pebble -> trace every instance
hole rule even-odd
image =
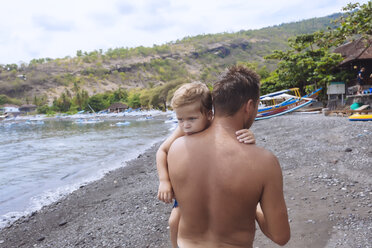
[[[46,238],[43,236],[42,236],[38,238],[37,241],[42,241]]]
[[[63,221],[59,223],[59,226],[63,226],[67,224],[67,221]]]

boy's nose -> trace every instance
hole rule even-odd
[[[190,122],[187,121],[184,123],[184,127],[187,128],[191,127],[191,126]]]

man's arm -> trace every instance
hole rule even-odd
[[[158,172],[159,180],[158,199],[165,202],[166,203],[170,203],[172,202],[173,194],[172,186],[170,182],[167,161],[167,157],[169,149],[171,145],[177,138],[182,136],[184,135],[182,131],[178,126],[175,131],[162,143],[157,152],[156,157],[157,170]]]
[[[260,202],[257,207],[256,214],[256,219],[263,233],[273,241],[280,245],[285,245],[289,241],[290,237],[290,229],[288,219],[287,210],[284,198],[283,191],[283,182],[281,169],[278,161],[276,157],[271,154],[270,163],[267,167],[265,164],[265,177],[264,182],[263,191]]]

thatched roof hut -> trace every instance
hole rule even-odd
[[[372,60],[372,38],[368,39],[369,40],[361,38],[360,38],[356,40],[345,44],[341,46],[336,48],[333,52],[335,53],[339,53],[345,58],[341,63],[341,65],[344,65],[348,63],[354,62],[357,60]]]
[[[128,107],[127,105],[119,102],[117,103],[113,103],[108,109],[109,112],[121,112],[125,111]]]
[[[357,78],[357,74],[363,66],[365,69],[364,75],[365,74],[364,86],[372,84],[370,75],[372,75],[372,38],[371,36],[367,39],[363,38],[363,37],[351,42],[345,44],[337,48],[332,52],[336,53],[340,53],[345,59],[340,63],[340,69],[347,70],[355,74],[355,78],[349,81],[348,86],[352,86],[352,85],[356,84]]]
[[[36,110],[37,108],[37,106],[32,104],[24,104],[26,105],[21,105],[23,106],[19,107],[19,111],[24,112],[32,112]]]

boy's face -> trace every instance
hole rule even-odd
[[[195,103],[187,105],[180,107],[179,107],[175,110],[178,121],[179,126],[181,129],[185,134],[186,135],[190,135],[202,131],[206,128],[207,128],[210,123],[212,116],[211,114],[205,114],[201,113],[200,108],[200,104],[198,103]]]

